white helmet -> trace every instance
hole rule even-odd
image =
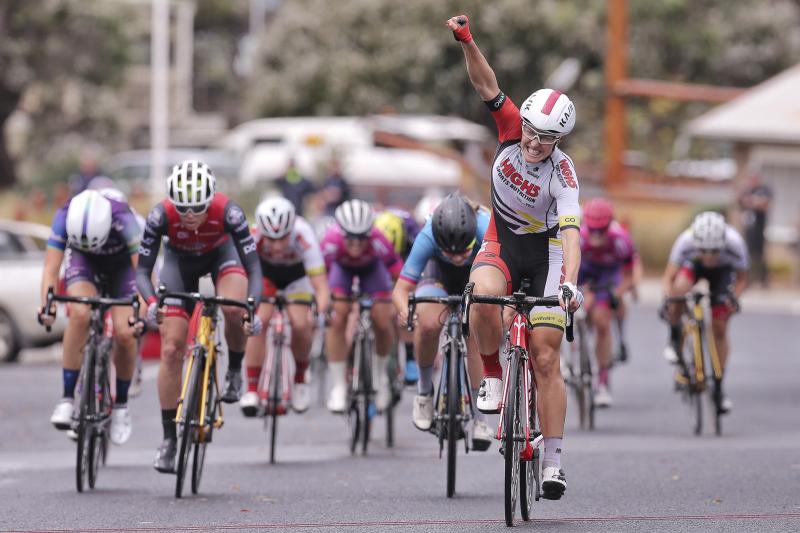
[[[691,228],[693,243],[698,249],[705,250],[719,250],[723,248],[725,244],[725,236],[727,225],[723,216],[717,212],[707,211],[699,214],[695,217]]]
[[[374,218],[374,213],[372,208],[367,202],[357,199],[352,199],[343,203],[335,209],[334,218],[340,226],[347,234],[359,236],[364,235],[370,232],[373,226]]]
[[[175,206],[184,207],[207,207],[211,202],[214,196],[216,188],[216,181],[211,170],[205,163],[195,160],[187,160],[174,166],[167,182],[168,195]]]
[[[521,117],[524,123],[541,132],[562,136],[569,134],[574,128],[576,117],[575,107],[571,100],[564,94],[552,89],[540,89],[531,94],[523,103],[520,109]]]
[[[291,232],[294,226],[296,215],[294,205],[284,197],[276,196],[263,200],[258,206],[256,210],[255,215],[258,227],[261,234],[269,238],[276,239],[282,238]]]
[[[112,221],[112,212],[111,203],[96,190],[85,190],[72,199],[68,208],[66,223],[66,227],[69,245],[77,249],[88,252],[96,252],[100,250],[107,240],[111,229]]]
[[[104,197],[110,200],[113,200],[122,203],[128,203],[128,198],[124,193],[118,189],[110,187],[106,187],[98,190],[99,193]]]

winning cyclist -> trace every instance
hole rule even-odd
[[[598,388],[593,402],[599,407],[607,407],[611,405],[612,399],[608,389],[609,375],[612,359],[612,344],[611,325],[612,315],[616,314],[618,320],[624,320],[623,295],[634,287],[634,267],[636,259],[636,253],[630,234],[614,218],[613,205],[605,198],[595,198],[585,204],[583,211],[583,223],[581,227],[581,263],[579,275],[579,284],[585,292],[585,307],[588,311],[590,321],[595,332],[595,355],[598,368]]]
[[[358,278],[361,292],[376,298],[388,297],[392,289],[392,279],[397,277],[403,265],[403,261],[380,230],[374,226],[374,213],[370,205],[361,200],[353,199],[343,203],[334,211],[336,223],[329,227],[321,243],[328,271],[328,279],[333,295],[350,296],[354,278]],[[346,379],[346,361],[348,350],[346,339],[346,328],[351,306],[347,301],[334,301],[329,329],[326,333],[326,344],[330,375],[333,383],[328,400],[328,409],[334,412],[344,412],[346,405],[347,386]],[[388,371],[388,356],[393,345],[395,328],[393,308],[389,303],[375,302],[372,313],[376,344],[376,364],[374,370],[377,386],[376,407],[380,412],[389,406],[390,398]]]
[[[408,305],[408,296],[412,291],[418,296],[444,296],[462,293],[469,279],[470,269],[481,245],[489,223],[490,215],[488,210],[472,204],[465,198],[456,193],[448,196],[439,204],[417,237],[393,291],[392,298],[401,324],[405,324]],[[417,305],[417,324],[414,335],[414,342],[419,361],[418,395],[413,399],[412,422],[420,430],[427,431],[431,428],[433,417],[433,365],[437,352],[446,309],[444,305],[427,303]],[[488,449],[494,433],[487,423],[486,415],[477,410],[472,432],[473,448],[482,451]],[[482,368],[474,338],[470,337],[468,341],[468,367],[471,382],[476,385],[482,378]],[[478,392],[476,388],[471,394],[476,399]]]
[[[191,306],[180,301],[166,299],[164,308],[159,309],[151,277],[162,240],[166,236],[163,265],[159,274],[159,282],[172,292],[197,292],[200,277],[210,273],[215,283],[217,295],[229,299],[243,300],[250,295],[259,302],[262,288],[262,276],[255,243],[243,210],[226,196],[216,192],[216,181],[210,168],[200,161],[188,160],[174,166],[167,181],[168,197],[153,207],[148,216],[140,250],[140,259],[136,274],[136,283],[142,296],[148,304],[147,318],[150,325],[160,321],[161,353],[158,381],[164,439],[157,452],[153,467],[161,473],[174,473],[177,437],[175,419],[181,384],[181,375],[186,346]],[[229,403],[238,401],[242,384],[241,367],[245,345],[245,334],[258,334],[262,328],[260,318],[255,315],[253,324],[242,324],[247,312],[234,307],[223,307],[229,362],[224,391],[220,400]]]
[[[383,209],[376,217],[375,224],[383,233],[403,260],[407,259],[416,238],[420,231],[420,227],[409,212],[403,209],[395,207]],[[418,381],[418,367],[415,357],[415,349],[412,335],[404,329],[404,323],[399,333],[400,339],[404,343],[406,359],[405,368],[405,380],[407,384],[412,385]]]
[[[287,299],[311,301],[316,297],[318,313],[327,313],[330,298],[325,266],[320,247],[312,228],[304,218],[297,216],[293,204],[285,198],[276,196],[265,199],[258,206],[255,213],[256,223],[254,233],[263,276],[263,297],[274,297],[279,290],[284,292]],[[295,362],[295,372],[291,400],[293,409],[299,413],[307,410],[310,403],[310,391],[306,381],[306,371],[309,365],[309,353],[311,348],[313,323],[308,307],[303,305],[287,305],[291,330],[291,349]],[[246,360],[247,390],[239,403],[245,416],[255,416],[259,401],[257,389],[266,350],[266,329],[260,334],[247,340]],[[258,313],[263,324],[268,324],[274,308],[273,304],[261,303]]]
[[[570,159],[557,145],[574,128],[576,115],[574,105],[566,95],[550,89],[539,89],[524,101],[520,109],[500,90],[494,73],[472,37],[467,17],[461,14],[445,22],[461,45],[470,81],[491,112],[497,126],[499,144],[492,167],[492,215],[483,243],[473,265],[470,281],[475,283],[474,294],[506,295],[520,288],[520,281],[524,276],[532,280],[531,294],[537,296],[558,294],[564,306],[562,289],[570,291],[574,296],[569,305],[573,311],[581,304],[582,296],[576,287],[580,258],[580,212],[577,175]],[[566,392],[560,369],[560,348],[565,320],[560,312],[538,307],[533,309],[530,317],[534,328],[528,343],[532,353],[532,364],[541,401],[538,405],[544,442],[542,491],[545,498],[559,499],[567,487],[561,464],[562,439],[566,409]],[[489,305],[473,305],[471,322],[483,363],[484,375],[476,406],[485,413],[497,413],[502,399],[502,370],[498,354],[503,335],[503,325],[499,308]]]
[[[734,228],[726,223],[724,217],[719,213],[707,211],[696,216],[691,227],[682,233],[673,245],[668,263],[662,279],[664,294],[671,297],[685,296],[700,279],[708,280],[712,314],[712,331],[723,374],[730,350],[727,332],[729,317],[739,309],[738,302],[747,285],[747,272],[750,265],[745,241]],[[670,326],[670,339],[665,351],[665,357],[672,362],[677,362],[682,344],[682,331],[680,318],[683,307],[680,301],[667,305],[666,316]],[[724,394],[721,406],[724,413],[731,411],[732,403]]]
[[[42,306],[39,311],[40,321],[47,326],[55,319],[44,311],[48,289],[57,285],[62,260],[66,259],[65,274],[66,293],[70,296],[96,297],[105,291],[113,298],[129,297],[136,293],[135,268],[141,232],[135,217],[127,203],[106,199],[99,191],[85,190],[74,197],[56,212],[52,225],[52,233],[48,240],[41,286]],[[116,445],[128,441],[132,431],[131,419],[127,406],[128,393],[136,362],[136,342],[133,329],[129,324],[130,310],[123,307],[113,307],[111,311],[114,331],[113,356],[116,373],[116,394],[112,413],[110,438]],[[50,420],[56,428],[62,430],[71,429],[74,394],[83,358],[82,347],[87,339],[91,311],[87,305],[69,304],[69,321],[63,337],[63,397],[56,406]]]

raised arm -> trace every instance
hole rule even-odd
[[[465,58],[468,75],[473,86],[484,101],[489,101],[497,97],[500,91],[495,74],[471,36],[468,17],[464,15],[458,15],[448,20],[446,24],[453,32],[454,36],[461,44]]]

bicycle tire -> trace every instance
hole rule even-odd
[[[198,397],[200,390],[202,376],[205,364],[205,348],[198,346],[193,349],[191,357],[191,371],[182,410],[182,419],[179,424],[181,430],[179,450],[177,460],[175,498],[181,498],[193,443],[197,425]]]
[[[579,364],[580,370],[578,388],[580,391],[578,395],[580,418],[580,425],[582,430],[594,430],[594,413],[595,409],[594,402],[593,380],[590,355],[589,342],[586,325],[582,319],[577,323],[579,335],[579,355],[580,359]]]
[[[458,365],[455,363],[458,356],[451,343],[447,349],[446,359],[447,369],[447,408],[448,412],[447,425],[447,497],[451,498],[455,495],[456,477],[457,447],[458,435],[460,431],[460,421],[458,415],[459,413],[460,387],[458,372]]]
[[[390,404],[385,413],[386,423],[386,442],[387,448],[393,448],[394,442],[394,406],[391,404],[394,402],[390,402]]]
[[[78,424],[76,429],[77,437],[76,476],[76,487],[78,492],[82,492],[88,484],[88,478],[90,443],[92,435],[91,427],[92,425],[88,418],[93,415],[94,401],[94,350],[88,343],[84,350],[84,358],[81,373],[81,397],[79,408]]]
[[[361,376],[361,384],[363,401],[361,406],[362,410],[361,416],[362,420],[361,446],[363,455],[367,454],[371,429],[371,424],[370,407],[373,401],[372,366],[372,353],[370,340],[367,335],[363,335],[359,343],[361,347],[361,362],[360,366]]]
[[[516,436],[519,422],[518,416],[519,398],[519,349],[515,348],[509,363],[507,378],[508,383],[504,409],[504,433],[503,437],[504,445],[504,499],[505,521],[507,526],[512,527],[514,522],[519,484],[519,446],[516,440]]]
[[[110,418],[112,408],[110,386],[108,380],[107,367],[105,360],[95,360],[95,393],[92,399],[95,409],[96,421],[90,426],[91,430],[89,450],[88,483],[90,488],[94,490],[101,465],[105,463],[105,456],[108,445]],[[103,350],[111,347],[102,342],[97,354],[107,353]]]
[[[361,425],[360,416],[360,408],[358,404],[359,403],[358,399],[352,399],[348,411],[348,422],[350,430],[350,449],[351,455],[355,455],[360,438]]]
[[[523,521],[529,521],[532,516],[532,505],[535,497],[536,499],[535,489],[538,484],[538,480],[533,477],[538,474],[534,464],[538,459],[538,447],[534,451],[533,459],[530,461],[520,461],[519,489],[520,501],[520,510]],[[529,423],[532,434],[537,430],[536,419],[536,390],[532,379],[529,379],[530,395],[528,402]]]
[[[192,469],[191,489],[193,494],[198,494],[203,472],[207,444],[211,441],[214,425],[219,404],[215,396],[216,388],[215,378],[216,374],[216,362],[214,362],[210,370],[206,396],[206,406],[205,433],[203,439],[198,438],[194,446]]]
[[[268,414],[271,420],[270,437],[270,445],[269,460],[270,464],[275,464],[275,459],[277,436],[278,410],[279,409],[282,365],[283,347],[283,341],[280,339],[275,341],[273,348],[273,364],[268,405],[270,411]]]
[[[714,379],[713,400],[713,404],[715,419],[715,436],[722,436],[722,387],[721,380],[715,377]]]
[[[694,329],[685,334],[685,344],[687,349],[690,356],[688,367],[689,371],[688,401],[691,418],[691,428],[694,435],[699,436],[702,434],[703,424],[703,411],[702,392],[705,374],[703,366],[702,341],[701,334],[698,329]],[[697,354],[697,349],[701,349],[701,353]],[[696,366],[699,360],[700,367]]]

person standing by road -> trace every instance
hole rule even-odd
[[[765,288],[768,284],[768,269],[765,254],[765,247],[766,243],[765,232],[767,221],[773,195],[771,188],[764,183],[760,175],[754,174],[749,179],[744,190],[739,197],[739,206],[742,212],[742,221],[745,239],[751,262],[751,279],[758,282]]]
[[[284,175],[279,178],[275,182],[282,196],[289,200],[293,205],[297,213],[302,215],[304,212],[304,204],[307,197],[315,192],[314,184],[309,179],[302,175],[296,165],[295,161],[292,157],[288,162],[287,169]]]

